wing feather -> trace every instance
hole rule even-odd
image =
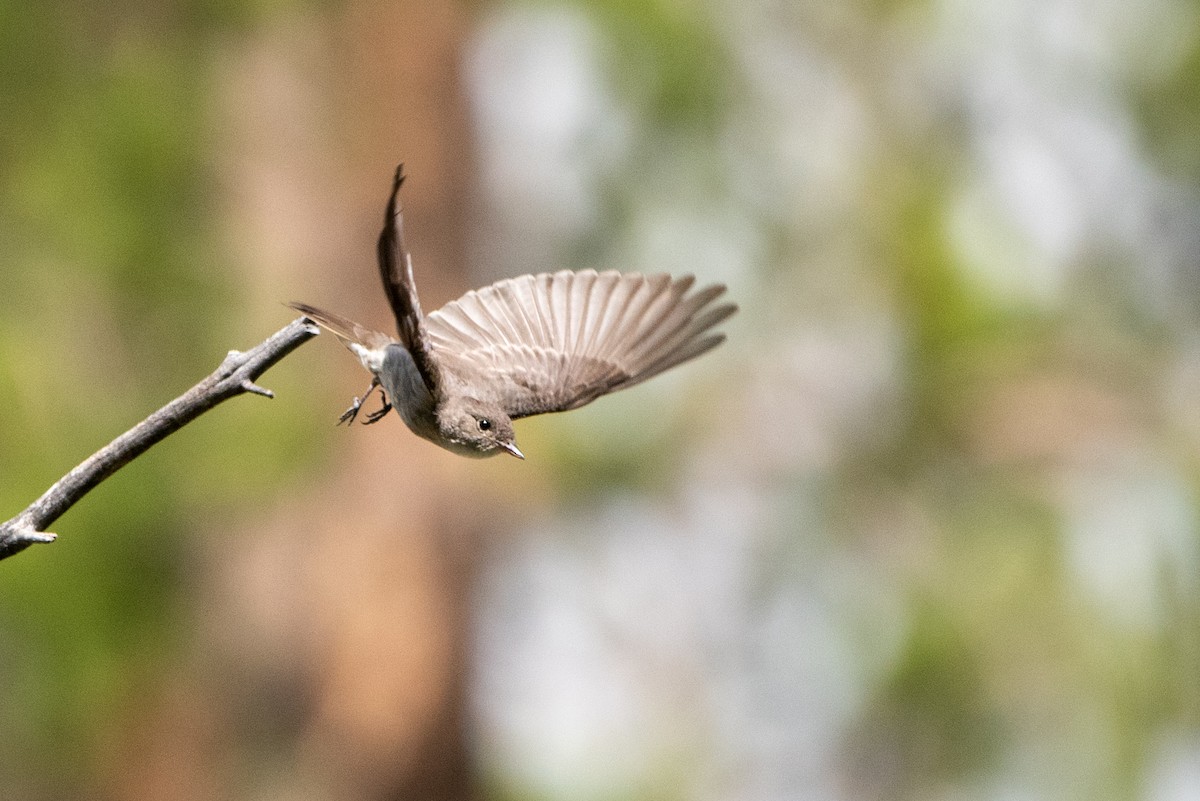
[[[577,408],[604,394],[633,385],[710,350],[724,341],[724,335],[709,331],[736,311],[734,304],[711,305],[725,290],[717,284],[693,292],[694,278],[689,275],[675,279],[665,274],[646,275],[588,271],[525,275],[470,292],[424,318],[426,333],[443,369],[458,372],[474,390],[502,404],[514,418]]]
[[[623,345],[631,320],[635,319],[636,300],[646,291],[647,283],[644,279],[639,281],[631,280],[618,280],[614,292],[615,299],[610,315],[609,332],[598,348],[596,356],[602,360],[609,360]]]
[[[639,343],[630,354],[633,359],[653,351],[662,350],[672,343],[691,334],[689,324],[695,322],[695,314],[722,293],[723,288],[713,286],[696,293],[687,299],[677,300],[674,306],[651,324],[645,325],[639,333]]]
[[[569,340],[571,310],[569,288],[567,280],[559,273],[551,277],[550,310],[554,316],[555,324],[554,335],[552,342],[556,344],[566,352]]]
[[[598,359],[606,361],[615,359],[625,348],[624,342],[630,334],[630,326],[635,319],[649,292],[649,285],[644,276],[622,276],[618,274],[612,301],[609,308],[606,329],[603,336],[598,336],[594,342],[593,355]]]
[[[610,334],[613,324],[613,318],[609,311],[609,305],[615,289],[619,282],[618,276],[612,273],[608,273],[598,276],[595,284],[594,297],[591,306],[584,347],[585,352],[597,354],[601,345]]]
[[[529,316],[527,294],[523,283],[507,283],[499,294],[503,297],[508,315],[513,322],[516,336],[520,341],[529,342],[537,341],[540,335],[536,326]]]
[[[398,196],[404,180],[402,164],[395,171],[391,193],[386,207],[384,226],[377,243],[377,254],[381,280],[396,321],[400,341],[412,356],[424,383],[429,391],[436,394],[440,383],[438,366],[430,354],[423,324],[424,319],[416,290],[411,257],[405,244],[402,211]]]

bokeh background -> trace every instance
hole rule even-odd
[[[0,3],[0,517],[15,514],[76,462],[212,370],[228,349],[253,346],[293,317],[281,301],[306,299],[385,329],[389,324],[372,257],[392,169],[406,162],[406,222],[427,309],[500,277],[566,267],[687,272],[726,284],[741,307],[722,349],[659,380],[570,414],[520,423],[517,437],[529,460],[465,461],[411,437],[398,419],[348,431],[331,425],[366,376],[330,336],[310,342],[263,377],[277,399],[239,398],[185,428],[101,486],[55,525],[62,538],[0,564],[0,797],[11,799],[641,801],[1200,799],[1200,5],[1194,0],[847,0],[266,1],[84,2]]]

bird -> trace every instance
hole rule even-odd
[[[413,275],[412,259],[405,244],[399,193],[405,177],[402,164],[395,172],[377,248],[380,277],[397,325],[397,337],[376,331],[336,314],[298,301],[286,304],[334,334],[373,376],[369,387],[337,420],[352,426],[369,395],[378,388],[383,394],[382,408],[366,415],[362,424],[378,423],[393,408],[413,433],[448,450],[470,457],[487,457],[502,453],[525,459],[517,445],[512,421],[533,415],[577,409],[602,396],[635,385],[719,346],[726,336],[712,330],[738,310],[734,303],[714,303],[727,289],[718,283],[693,291],[695,277],[585,270],[520,275],[471,291],[426,316],[422,312]]]

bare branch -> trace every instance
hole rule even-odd
[[[216,371],[78,465],[17,516],[0,525],[0,559],[6,558],[35,543],[52,542],[56,536],[44,530],[89,491],[156,443],[227,399],[246,392],[273,398],[272,392],[254,383],[260,375],[307,340],[319,333],[319,328],[305,317],[294,321],[248,352],[230,351]]]

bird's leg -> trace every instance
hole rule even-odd
[[[338,419],[337,425],[345,424],[352,425],[356,418],[363,404],[374,390],[380,386],[379,378],[373,376],[372,381],[366,392],[360,397],[355,397],[351,405]],[[369,418],[373,415],[368,415],[368,422],[375,422]],[[384,404],[387,405],[386,399]]]
[[[388,400],[383,390],[381,388],[381,395],[383,395],[383,404],[380,409],[368,414],[362,424],[366,425],[374,424],[384,417],[393,408]]]

